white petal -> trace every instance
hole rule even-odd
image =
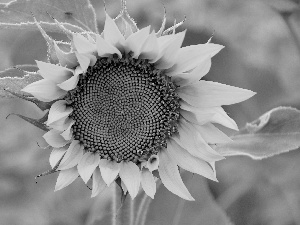
[[[66,67],[71,69],[75,68],[78,64],[78,61],[74,52],[71,52],[67,53],[61,50],[56,43],[57,42],[54,42],[54,46],[56,53],[57,56],[59,60],[59,62],[62,67]]]
[[[207,107],[209,108],[194,107],[190,105],[183,101],[181,103],[181,108],[187,111],[181,111],[180,114],[187,120],[195,124],[203,125],[204,124],[210,122],[214,123],[218,123],[222,125],[231,129],[238,130],[237,124],[236,124],[234,120],[229,117],[222,107]],[[188,111],[190,112],[185,112]]]
[[[158,58],[157,57],[159,53],[159,47],[157,38],[155,32],[153,31],[148,37],[144,44],[143,45],[140,52],[140,58],[152,60],[156,58]]]
[[[58,176],[55,188],[55,191],[61,190],[63,188],[67,186],[73,182],[79,175],[77,169],[78,168],[71,168],[66,170],[60,171],[59,176]]]
[[[202,61],[198,65],[192,72],[183,74],[177,74],[172,76],[172,81],[174,81],[177,85],[181,86],[185,86],[189,84],[191,84],[197,81],[198,81],[209,72],[211,65],[211,58],[207,58]]]
[[[74,120],[70,120],[68,123],[68,127],[65,131],[61,133],[61,136],[66,140],[71,140],[72,136],[72,131],[71,129],[73,125],[75,122]]]
[[[205,177],[214,181],[217,181],[215,174],[211,167],[208,164],[208,163],[201,159],[195,157],[190,154],[173,140],[170,140],[168,143],[167,149],[169,156],[171,156],[181,168],[182,168],[193,173],[195,173]]]
[[[232,141],[232,139],[230,138],[225,134],[217,128],[212,124],[210,123],[206,123],[208,124],[200,125],[193,125],[201,135],[205,141],[209,144],[216,144],[227,143]]]
[[[37,65],[39,69],[39,72],[42,77],[47,80],[53,81],[55,83],[59,83],[63,82],[68,79],[73,75],[73,71],[65,67],[49,63],[41,62],[43,61],[38,61],[36,60]]]
[[[90,60],[86,55],[78,53],[79,52],[75,52],[77,58],[82,70],[85,71],[86,71],[90,64]]]
[[[85,183],[87,183],[96,168],[99,164],[100,158],[98,154],[90,153],[92,152],[89,152],[85,153],[79,162],[77,167],[78,169],[79,174]]]
[[[201,136],[199,132],[194,128],[192,124],[190,124],[183,119],[181,120],[180,120],[178,128],[179,134],[171,137],[182,147],[187,150],[190,154],[194,156],[202,159],[209,162],[224,159],[224,157],[222,156],[209,146]]]
[[[73,111],[71,107],[67,107],[67,102],[64,100],[61,100],[57,101],[53,104],[52,105],[49,111],[49,113],[47,123],[48,126],[52,123],[63,118],[65,118]]]
[[[120,165],[114,161],[110,161],[105,159],[101,159],[99,163],[100,171],[103,179],[107,185],[108,186],[115,180],[119,173],[120,169]]]
[[[123,191],[124,196],[128,191],[127,187],[126,186],[122,180],[121,183],[121,187]]]
[[[231,86],[210,81],[205,81],[201,80],[201,81],[182,87],[178,87],[177,91],[180,97],[188,103],[194,106],[199,107],[209,107],[225,105],[229,105],[244,101],[249,98],[256,94],[249,90],[244,89]]]
[[[175,65],[167,71],[167,75],[173,76],[172,75],[188,71],[193,69],[201,62],[208,57],[212,57],[220,51],[224,46],[215,44],[208,43],[206,44],[193,45],[181,48],[178,52],[178,56]]]
[[[75,76],[73,76],[69,79],[60,84],[56,85],[59,87],[64,90],[68,91],[74,89],[76,87],[79,80],[79,75],[75,74],[73,75]]]
[[[156,58],[149,61],[152,63],[155,63],[156,62],[163,56],[164,52],[168,47],[170,44],[171,43],[173,42],[175,35],[164,35],[166,36],[162,36],[158,38],[157,39],[158,44],[159,48],[159,52]]]
[[[55,168],[54,167],[64,155],[66,153],[66,149],[64,148],[54,148],[51,153],[49,159],[49,163],[50,161],[51,168]]]
[[[70,120],[67,116],[65,117],[64,117],[48,125],[49,127],[58,131],[60,131],[60,133],[67,129],[68,127],[69,122],[71,119]]]
[[[151,172],[158,169],[159,164],[159,160],[158,155],[152,155],[148,160],[146,166]]]
[[[141,183],[142,187],[147,195],[153,199],[156,192],[156,183],[154,178],[152,174],[149,170],[145,169],[143,169],[141,175]]]
[[[54,82],[49,80],[44,79],[32,83],[28,85],[20,91],[23,91],[31,94],[36,98],[39,100],[46,102],[48,102],[52,101],[61,97],[67,93],[66,91],[59,88]]]
[[[119,175],[121,179],[124,183],[125,184],[132,199],[134,199],[138,193],[140,185],[141,178],[140,175],[140,171],[138,166],[132,162],[124,162],[120,164],[121,166],[120,170]]]
[[[182,180],[176,163],[168,154],[166,150],[161,150],[159,153],[160,162],[158,171],[162,182],[167,189],[173,193],[184,199],[192,201],[195,200],[191,195],[184,184]]]
[[[106,19],[103,32],[105,41],[106,41],[112,45],[120,49],[120,47],[124,46],[125,40],[124,36],[123,36],[115,23],[112,19],[107,13],[106,15]]]
[[[65,156],[64,157],[58,168],[60,170],[65,170],[73,167],[76,166],[81,159],[83,155],[83,146],[80,145],[79,141],[75,140],[73,140],[68,149]]]
[[[128,53],[131,51],[133,52],[133,58],[138,58],[139,54],[140,56],[141,49],[143,45],[147,39],[149,35],[150,30],[150,26],[148,26],[132,34],[126,39],[124,49],[125,47],[125,52]]]
[[[96,52],[96,46],[95,44],[91,42],[82,35],[78,33],[77,33],[73,35],[73,42],[76,49],[79,53],[87,53],[92,54]]]
[[[54,129],[51,129],[51,130],[44,134],[43,137],[47,143],[53,147],[58,148],[65,146],[68,142],[60,135],[61,133],[61,132]]]
[[[186,30],[184,31],[173,35],[173,39],[169,42],[167,46],[160,54],[162,55],[160,59],[155,63],[156,68],[161,69],[167,69],[171,67],[175,64],[177,56],[178,51],[180,48],[182,44],[183,40],[185,36]]]
[[[121,58],[122,56],[121,52],[115,47],[109,43],[104,40],[100,35],[97,35],[96,37],[96,41],[98,56],[101,57],[107,57],[111,55],[116,54]]]
[[[97,167],[94,172],[93,175],[93,180],[92,193],[91,197],[94,197],[101,193],[107,186],[106,186],[105,182],[104,182],[100,172],[99,168]]]

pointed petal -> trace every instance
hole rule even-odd
[[[47,143],[53,147],[58,148],[65,146],[68,142],[60,135],[61,133],[62,132],[53,129],[47,132],[47,133],[43,135],[43,137]]]
[[[76,87],[79,80],[79,76],[80,75],[74,74],[74,76],[73,76],[69,79],[57,85],[57,86],[66,91],[68,91],[74,89]]]
[[[224,157],[222,156],[210,147],[201,136],[197,130],[190,124],[183,119],[181,120],[180,120],[178,128],[179,134],[171,137],[182,147],[187,150],[190,154],[194,156],[202,159],[209,162],[224,159]]]
[[[120,47],[124,46],[125,40],[124,36],[123,36],[115,23],[111,17],[107,14],[106,15],[106,19],[103,32],[105,41],[106,41],[112,45],[120,49]]]
[[[217,181],[215,175],[214,171],[212,169],[208,164],[208,163],[201,159],[195,157],[190,154],[173,140],[170,140],[168,144],[167,150],[169,155],[173,158],[180,167],[190,172],[198,174],[214,181]]]
[[[114,161],[110,161],[105,159],[101,159],[99,163],[100,171],[103,179],[107,185],[108,186],[115,180],[119,173],[120,169],[120,165]]]
[[[73,42],[76,49],[79,53],[85,53],[92,54],[96,52],[96,46],[95,44],[91,42],[86,38],[82,35],[78,33],[74,34],[73,35]]]
[[[60,172],[56,182],[55,191],[61,190],[62,189],[72,183],[79,175],[77,169],[78,168],[69,168],[71,169],[64,170]]]
[[[71,69],[75,68],[78,64],[78,62],[76,56],[74,52],[71,52],[67,53],[61,50],[56,43],[57,42],[54,42],[54,46],[56,53],[57,56],[59,60],[59,62],[62,67],[66,67],[70,69]]]
[[[91,197],[94,197],[101,193],[103,191],[104,191],[107,186],[106,185],[101,175],[99,168],[97,167],[94,172],[93,175],[93,180],[92,193]]]
[[[29,93],[39,100],[46,102],[48,102],[52,101],[61,97],[67,93],[66,91],[61,89],[53,82],[49,80],[44,79],[32,83],[28,85],[24,88],[21,91]]]
[[[159,153],[160,162],[158,171],[162,182],[167,189],[173,193],[186,200],[192,201],[195,200],[191,195],[184,184],[181,178],[176,162],[169,156],[167,151],[162,149]]]
[[[96,41],[98,56],[101,57],[107,57],[111,55],[116,54],[121,58],[122,56],[121,52],[115,47],[106,41],[99,35],[96,36]]]
[[[121,179],[124,183],[125,184],[132,199],[134,199],[138,193],[140,185],[141,178],[140,175],[140,171],[138,166],[132,162],[124,162],[120,164],[121,166],[120,170],[119,175]]]
[[[154,31],[148,37],[142,47],[140,53],[140,58],[145,59],[153,60],[153,59],[157,58],[157,57],[159,53],[159,47],[157,38]]]
[[[172,81],[174,81],[177,85],[181,86],[185,86],[189,84],[193,84],[194,82],[198,81],[209,72],[211,65],[211,58],[207,58],[200,62],[198,65],[192,72],[184,74],[177,74],[172,76]]]
[[[244,101],[256,94],[249,90],[244,89],[231,86],[210,81],[205,81],[201,80],[201,81],[182,87],[178,87],[177,91],[180,97],[188,103],[194,106],[199,107],[209,107],[225,105],[229,105]]]
[[[80,145],[79,141],[75,140],[73,140],[68,149],[59,167],[57,168],[60,170],[65,170],[73,167],[76,166],[81,159],[83,155],[83,146]]]
[[[121,183],[121,187],[123,191],[124,196],[128,191],[127,187],[126,186],[122,180]]]
[[[154,178],[152,174],[149,170],[145,169],[143,169],[141,175],[141,183],[142,187],[147,195],[153,199],[156,192],[156,183]]]
[[[71,107],[67,107],[67,102],[64,100],[61,100],[57,101],[53,104],[52,105],[49,111],[49,113],[47,123],[48,126],[52,123],[63,118],[65,118],[73,111]]]
[[[81,159],[78,164],[77,169],[78,167],[78,172],[84,182],[87,183],[88,181],[91,177],[94,171],[99,164],[100,159],[99,155],[89,152],[86,152]]]
[[[232,141],[233,140],[217,128],[212,124],[210,123],[206,123],[208,124],[200,125],[193,124],[195,125],[193,125],[201,135],[205,141],[209,144],[218,144],[227,143]]]
[[[160,54],[162,55],[160,59],[155,63],[157,69],[167,69],[171,67],[175,64],[177,56],[177,54],[181,46],[185,36],[186,30],[184,31],[173,35],[173,39],[171,40],[167,46]]]
[[[75,52],[77,58],[82,70],[85,71],[86,71],[90,64],[90,60],[86,55],[78,53],[79,52]]]
[[[158,169],[159,164],[159,160],[158,155],[152,155],[148,160],[146,166],[149,170],[151,172]]]
[[[172,75],[188,71],[193,69],[201,62],[208,57],[212,57],[220,51],[224,46],[215,44],[208,43],[206,44],[193,45],[181,48],[178,52],[178,57],[174,66],[167,71],[167,75],[173,76]]]
[[[39,72],[42,77],[47,80],[52,81],[56,83],[60,83],[68,79],[73,75],[73,71],[65,67],[49,63],[41,62],[43,61],[38,61],[36,60],[37,65],[39,69]]]
[[[63,132],[62,131],[61,135],[65,140],[71,140],[72,136],[72,129],[71,129],[73,125],[75,122],[74,120],[70,120],[68,123],[68,125],[67,129]]]
[[[49,159],[49,163],[50,161],[51,168],[55,168],[54,167],[57,163],[64,155],[66,153],[66,149],[64,148],[54,148],[51,153]]]
[[[125,52],[128,53],[131,51],[133,52],[133,58],[138,58],[139,54],[140,56],[141,49],[143,45],[147,39],[149,35],[150,30],[150,26],[148,26],[132,34],[126,39],[124,49],[125,47]]]
[[[155,63],[163,56],[164,52],[173,41],[174,41],[175,35],[171,34],[173,35],[168,35],[162,36],[158,38],[157,39],[158,44],[159,48],[159,52],[156,58],[152,60],[150,60],[151,63]]]
[[[185,110],[181,110],[180,114],[187,120],[195,124],[202,125],[209,122],[216,123],[220,124],[231,129],[238,130],[237,124],[236,124],[234,120],[229,117],[222,107],[216,107],[200,108],[202,107],[197,108],[190,105],[183,101],[181,103],[181,108]]]

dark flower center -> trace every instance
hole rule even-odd
[[[70,91],[66,98],[74,110],[70,116],[75,122],[73,126],[73,134],[74,138],[82,143],[87,151],[96,152],[103,158],[118,161],[132,161],[134,162],[146,160],[153,154],[157,154],[161,147],[166,147],[166,139],[177,131],[177,124],[179,117],[179,98],[175,91],[176,87],[166,75],[145,60],[138,60],[134,59],[129,56],[125,56],[120,59],[116,57],[110,58],[99,58],[94,66],[88,68],[87,72],[81,75],[76,89]]]

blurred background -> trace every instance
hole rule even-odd
[[[186,38],[183,45],[206,43],[213,33],[212,42],[227,46],[214,58],[211,70],[205,79],[249,89],[258,92],[256,96],[246,102],[224,108],[237,123],[240,128],[265,112],[277,106],[292,106],[300,109],[300,14],[298,2],[283,0],[259,0],[251,1],[229,0],[127,0],[128,12],[135,20],[140,28],[151,24],[155,30],[159,29],[163,17],[164,5],[167,11],[168,26],[172,26],[175,18],[177,22],[187,17],[186,22],[179,30],[187,29]],[[225,224],[248,225],[300,225],[300,151],[293,151],[261,161],[254,161],[246,157],[230,157],[216,164],[219,183],[209,182],[197,175],[183,174],[183,179],[197,202],[188,202],[181,200],[161,186],[149,209],[146,225],[221,225]],[[100,224],[101,218],[109,217],[110,190],[95,199],[90,199],[90,191],[79,178],[68,187],[54,194],[54,190],[57,174],[39,178],[36,183],[34,177],[50,168],[48,160],[51,150],[38,147],[46,145],[42,138],[44,132],[17,117],[12,115],[5,119],[11,112],[38,119],[42,114],[35,105],[17,99],[11,100],[1,99],[0,114],[0,225],[81,225]],[[17,64],[35,64],[35,60],[46,60],[46,44],[39,31],[0,30],[0,71]],[[103,29],[105,15],[102,1],[92,0],[91,4],[95,7],[100,31]],[[114,18],[120,10],[120,2],[116,0],[106,1],[107,12]],[[61,35],[51,34],[59,40],[63,39]],[[229,134],[234,134],[229,130],[224,130]]]

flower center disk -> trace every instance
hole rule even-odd
[[[86,73],[81,74],[77,87],[68,94],[66,98],[74,110],[70,116],[75,122],[73,126],[73,137],[81,142],[86,150],[92,152],[96,152],[103,158],[118,161],[132,161],[134,162],[147,160],[152,154],[157,154],[161,147],[166,147],[166,139],[177,131],[177,125],[179,117],[179,98],[175,91],[176,87],[168,76],[164,75],[163,71],[156,69],[153,64],[149,63],[145,60],[140,60],[134,59],[129,56],[124,56],[121,59],[113,57],[107,58],[99,58],[94,66],[89,67]]]

